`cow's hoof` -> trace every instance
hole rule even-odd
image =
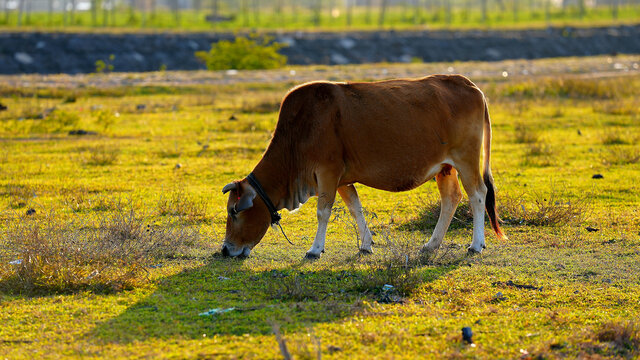
[[[471,247],[469,247],[467,252],[467,256],[474,256],[481,253],[482,250],[477,250]]]
[[[427,245],[429,244],[425,244],[420,250],[420,253],[426,255],[434,254],[438,249],[438,247],[431,247]]]
[[[310,261],[316,260],[320,258],[320,254],[316,254],[308,252],[305,256],[304,259],[307,260],[312,260]]]
[[[369,255],[373,254],[373,251],[370,249],[361,249],[363,248],[359,249],[359,254],[362,255]]]

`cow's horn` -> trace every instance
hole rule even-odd
[[[222,190],[223,194],[224,194],[232,190],[235,190],[237,187],[237,183],[236,185],[235,181],[224,186]]]

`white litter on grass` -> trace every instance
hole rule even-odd
[[[19,259],[11,261],[8,263],[11,265],[18,265],[22,264],[23,260],[22,259]]]
[[[233,308],[225,308],[227,309],[221,308],[217,308],[211,309],[205,312],[199,314],[199,316],[212,316],[228,312],[235,310],[235,308],[231,307]]]

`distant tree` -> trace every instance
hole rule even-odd
[[[373,3],[372,5],[372,0],[366,0],[366,4],[365,21],[367,24],[371,24],[372,13],[372,9]]]
[[[248,27],[249,25],[249,18],[248,3],[246,3],[250,0],[241,0],[240,3],[240,12],[242,13],[243,21],[243,25],[244,27]]]
[[[416,25],[420,23],[420,8],[421,10],[420,4],[420,0],[413,0],[413,24]]]
[[[179,0],[171,0],[171,6],[174,17],[175,24],[178,26],[180,25],[180,15]]]
[[[378,24],[381,28],[384,24],[387,6],[388,4],[388,0],[381,0],[380,5],[380,10]]]
[[[92,26],[97,26],[97,13],[98,1],[96,0],[91,0],[91,10]]]
[[[481,0],[481,12],[482,22],[485,23],[487,22],[487,0]]]
[[[75,16],[76,4],[76,0],[70,0],[70,12],[69,10],[70,16],[70,22],[73,26],[75,23]]]
[[[451,24],[452,18],[452,0],[444,0],[445,10],[445,20],[446,24]]]
[[[322,0],[315,0],[313,4],[313,22],[315,26],[320,26],[321,21],[322,5]]]
[[[253,12],[255,25],[258,25],[260,20],[260,1],[258,0],[253,0]]]
[[[550,21],[550,12],[551,0],[545,0],[545,5],[544,3],[545,9],[545,20],[548,24]]]
[[[23,14],[24,4],[25,0],[19,0],[17,6],[18,4],[18,12],[17,25],[20,26],[21,26],[22,22],[22,18]]]

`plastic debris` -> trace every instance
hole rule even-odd
[[[218,276],[218,280],[229,280],[229,278],[224,276]]]
[[[384,284],[386,285],[383,285],[382,290],[385,291],[389,291],[394,289],[394,286],[388,284]]]
[[[11,261],[8,263],[11,265],[18,265],[22,264],[23,260],[22,259],[19,259]]]
[[[199,316],[212,316],[229,312],[235,310],[235,308],[231,307],[233,308],[217,308],[211,309],[205,312],[199,314]]]

